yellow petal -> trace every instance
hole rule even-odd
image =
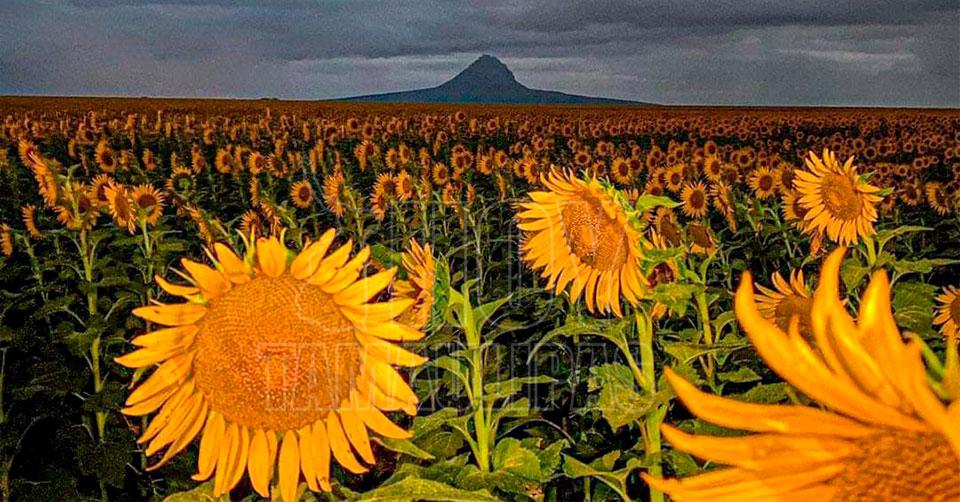
[[[203,481],[209,478],[212,474],[220,454],[223,443],[225,431],[225,425],[222,416],[213,411],[210,411],[201,439],[198,460],[198,472],[191,477],[197,481]]]
[[[322,235],[319,240],[307,246],[292,262],[290,268],[290,272],[293,277],[299,280],[304,280],[316,272],[325,254],[335,237],[335,231],[331,228]]]
[[[349,304],[360,304],[365,303],[380,293],[390,284],[396,273],[396,267],[378,273],[358,281],[334,295],[335,302],[342,305]]]
[[[351,399],[353,402],[353,408],[355,412],[363,421],[369,429],[385,437],[395,439],[406,439],[412,436],[409,432],[398,426],[391,421],[373,405],[365,400],[354,388],[351,392]]]
[[[200,289],[192,286],[183,286],[174,284],[167,281],[162,277],[155,274],[154,278],[157,284],[166,292],[171,295],[184,297],[188,297],[199,293]]]
[[[218,298],[222,296],[230,290],[232,286],[229,280],[217,270],[197,262],[184,258],[180,262],[186,271],[193,277],[197,285],[200,289],[205,299],[209,300]]]
[[[314,442],[312,436],[312,430],[308,424],[296,432],[299,439],[300,462],[300,466],[310,490],[315,491],[320,491],[317,482],[317,476],[315,452],[312,447]]]
[[[317,455],[315,465],[316,473],[322,489],[327,492],[330,492],[332,487],[329,482],[330,474],[330,468],[331,450],[324,420],[317,420],[312,427],[312,450]]]
[[[216,498],[230,490],[230,488],[226,487],[228,478],[231,474],[230,469],[239,453],[239,430],[237,424],[231,423],[227,427],[223,439],[223,443],[220,449],[216,467],[216,471],[213,494]]]
[[[264,274],[270,277],[279,277],[286,269],[287,250],[276,236],[268,238],[260,238],[257,243],[257,257],[260,268]]]
[[[364,473],[368,470],[357,461],[352,452],[339,418],[336,412],[330,412],[327,417],[326,422],[326,427],[332,452],[339,464],[349,471],[355,474],[360,474]]]
[[[342,400],[339,413],[344,431],[349,441],[360,455],[363,460],[369,464],[374,464],[376,461],[371,448],[370,439],[368,435],[362,418],[355,413],[351,408],[351,403],[347,400]]]
[[[218,263],[223,273],[235,284],[243,284],[250,281],[250,267],[242,260],[227,246],[221,243],[215,243],[214,247],[216,251]]]
[[[420,366],[426,362],[427,358],[408,351],[389,342],[356,331],[355,335],[359,341],[363,344],[366,356],[373,357],[381,361],[391,365],[411,367]]]
[[[132,311],[133,314],[145,320],[166,326],[181,326],[195,323],[201,319],[206,314],[207,310],[205,306],[197,304],[187,303],[180,304],[158,305],[145,306],[137,308]]]
[[[292,431],[287,431],[283,437],[280,450],[279,461],[279,476],[278,480],[280,489],[281,499],[285,502],[296,502],[296,496],[300,471],[300,454],[295,433]]]
[[[247,470],[252,485],[257,493],[265,498],[270,498],[270,479],[272,472],[271,466],[274,462],[274,458],[270,451],[267,438],[265,432],[261,429],[257,429],[253,432],[248,459]]]
[[[378,387],[386,394],[406,403],[414,404],[418,403],[418,399],[401,375],[392,367],[387,364],[368,357],[363,363],[363,370]]]

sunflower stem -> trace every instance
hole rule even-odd
[[[704,340],[708,346],[712,346],[715,340],[714,339],[709,311],[709,304],[706,297],[706,293],[701,291],[695,295],[703,332]],[[708,351],[706,355],[705,371],[708,379],[712,380],[715,369],[715,363],[712,351]]]
[[[649,391],[652,398],[656,393],[656,381],[653,346],[653,322],[649,314],[641,309],[635,314],[635,318],[640,346],[641,366],[643,376],[649,385]],[[651,476],[662,478],[662,467],[659,457],[662,450],[660,426],[665,414],[666,407],[658,406],[646,416],[644,425],[645,429],[645,455],[653,460],[648,472]],[[651,502],[664,502],[664,493],[651,488],[650,492]]]

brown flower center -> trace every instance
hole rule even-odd
[[[565,204],[561,212],[561,216],[564,226],[566,241],[571,250],[582,262],[599,271],[610,271],[621,268],[627,261],[629,250],[626,234],[614,219],[609,218],[599,202],[595,200],[576,200]]]
[[[810,323],[810,314],[812,306],[812,299],[796,295],[791,295],[782,299],[777,305],[774,312],[775,322],[781,330],[787,331],[793,317],[798,317],[800,333],[805,337],[811,336]]]
[[[759,188],[763,191],[770,191],[773,187],[773,177],[765,174],[759,177],[758,184]]]
[[[958,294],[949,305],[949,310],[950,316],[954,323],[960,326],[960,294]]]
[[[691,209],[702,209],[705,205],[705,194],[700,189],[696,189],[691,192],[689,201]]]
[[[325,416],[329,410],[336,409],[349,392],[359,371],[359,348],[352,325],[341,313],[331,298],[318,287],[299,281],[287,274],[276,278],[262,276],[235,288],[209,305],[209,311],[200,322],[196,342],[195,378],[197,386],[209,400],[211,408],[230,420],[242,425],[278,431],[297,429]]]
[[[852,221],[860,217],[862,201],[853,180],[846,176],[838,174],[830,174],[823,177],[821,181],[821,193],[824,205],[828,212],[835,218],[846,221]]]
[[[923,433],[899,431],[889,431],[869,436],[859,441],[860,453],[847,461],[844,472],[831,482],[838,488],[834,498],[838,500],[892,500],[953,501],[960,500],[960,462],[944,437],[936,433]]]

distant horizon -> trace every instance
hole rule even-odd
[[[834,106],[903,108],[960,108],[960,5],[954,0],[896,2],[865,0],[854,5],[816,0],[795,4],[772,5],[753,1],[628,2],[624,0],[549,2],[538,0],[520,3],[494,0],[480,4],[462,1],[257,2],[226,0],[6,0],[0,19],[6,29],[0,35],[0,95],[167,97],[247,99],[328,100],[438,86],[484,52],[498,56],[529,88],[679,106]]]

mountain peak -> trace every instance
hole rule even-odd
[[[492,103],[535,104],[641,104],[634,102],[614,99],[575,95],[554,91],[531,89],[518,82],[512,71],[503,62],[491,55],[483,54],[453,78],[436,87],[414,90],[345,98],[349,101],[385,102],[465,103]]]
[[[520,85],[512,71],[502,62],[494,56],[483,54],[446,84],[457,82],[469,82],[475,84],[484,83],[488,85],[495,85],[518,86]]]

